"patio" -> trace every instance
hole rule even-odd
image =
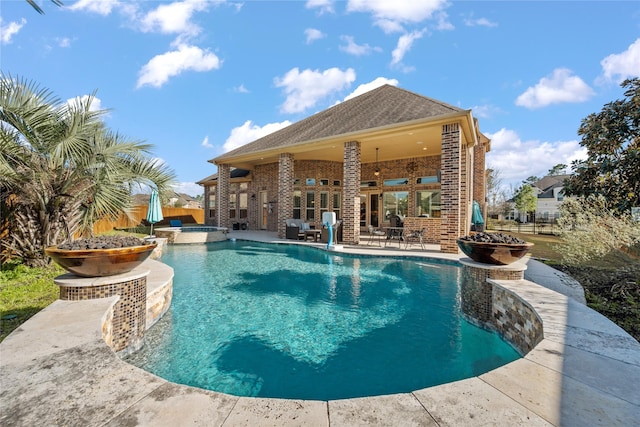
[[[523,281],[496,281],[498,285],[514,292],[534,308],[543,320],[545,338],[535,349],[519,360],[477,377],[402,394],[333,401],[307,401],[237,397],[174,384],[127,364],[118,358],[102,340],[103,318],[116,297],[80,302],[58,300],[35,316],[0,344],[1,359],[0,424],[13,426],[50,425],[130,425],[171,426],[182,425],[237,426],[480,425],[634,426],[640,418],[640,344],[610,321],[584,305],[581,292],[570,279],[531,259]],[[459,255],[441,254],[435,246],[422,249],[415,245],[399,251],[392,246],[343,246],[344,252],[350,253],[459,259]],[[148,281],[148,294],[173,279],[163,264],[149,259],[145,265],[153,272]],[[279,238],[271,232],[233,231],[230,238],[282,243],[297,243]],[[301,241],[297,244],[324,246],[319,243]]]

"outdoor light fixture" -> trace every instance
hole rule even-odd
[[[378,167],[378,150],[379,150],[376,146],[376,170],[375,168],[374,175],[379,177],[380,171]]]

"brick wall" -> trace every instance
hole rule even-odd
[[[423,236],[423,240],[425,243],[438,244],[440,243],[441,218],[435,218],[411,217],[406,217],[404,220],[404,229],[416,231],[425,230],[425,234]]]
[[[461,159],[460,132],[458,123],[444,125],[442,128],[442,176],[441,189],[442,193],[441,200],[442,207],[441,238],[440,244],[442,252],[449,253],[458,253],[458,248],[455,241],[459,235],[460,227],[460,215],[461,181],[460,177],[461,169]]]
[[[285,238],[286,234],[286,226],[285,219],[291,217],[291,213],[293,209],[294,168],[294,158],[292,154],[288,153],[281,153],[279,157],[278,176],[278,190],[277,213],[278,222],[277,227],[279,238]]]
[[[350,244],[359,244],[360,216],[360,193],[361,171],[361,149],[360,142],[356,141],[352,141],[344,143],[344,156],[343,171],[344,181],[343,186],[344,190],[343,201],[343,242]]]
[[[230,180],[230,165],[226,164],[218,164],[218,181],[216,199],[217,226],[232,228],[229,219],[229,202]]]

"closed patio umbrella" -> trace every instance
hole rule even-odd
[[[472,215],[472,222],[475,227],[476,232],[477,231],[483,231],[484,220],[481,213],[480,206],[478,202],[474,200],[473,204]]]
[[[151,230],[150,235],[153,236],[153,225],[163,219],[162,209],[157,191],[153,190],[150,197],[146,219],[151,225]]]

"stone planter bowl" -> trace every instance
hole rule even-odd
[[[152,244],[108,249],[65,250],[59,249],[55,245],[45,249],[45,253],[66,270],[78,276],[85,277],[96,277],[109,276],[128,272],[134,269],[148,258],[156,247],[157,243]]]
[[[534,245],[533,243],[518,244],[477,242],[458,239],[457,242],[458,246],[462,251],[466,255],[473,260],[480,263],[498,265],[505,265],[510,264],[522,258]]]

